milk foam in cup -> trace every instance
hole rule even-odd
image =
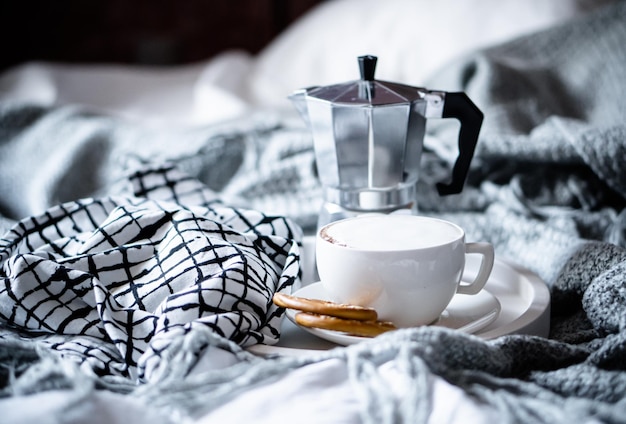
[[[439,317],[455,294],[476,294],[483,288],[492,270],[494,259],[493,245],[486,243],[466,243],[464,230],[456,224],[440,219],[411,215],[366,215],[334,222],[322,227],[318,232],[316,242],[316,257],[318,271],[322,285],[332,301],[376,308],[380,320],[392,321],[397,327],[409,327],[432,323]],[[470,282],[461,282],[467,254],[478,254],[482,256],[481,266],[475,279]]]

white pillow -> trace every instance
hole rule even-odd
[[[343,82],[360,78],[356,57],[367,53],[379,56],[376,78],[421,86],[430,74],[456,56],[474,49],[496,43],[564,21],[590,8],[602,5],[606,0],[362,0],[333,0],[321,4],[290,27],[259,54],[249,80],[250,100],[262,106],[288,106],[286,96],[294,90],[303,87]]]

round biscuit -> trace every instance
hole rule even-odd
[[[397,329],[392,323],[381,321],[363,321],[339,318],[331,316],[300,312],[294,315],[296,323],[303,326],[347,333],[351,335],[365,337],[373,337],[388,331]]]
[[[325,315],[341,318],[363,321],[377,321],[377,313],[373,308],[369,308],[356,305],[343,304],[317,299],[311,299],[280,293],[275,293],[273,297],[273,302],[278,306],[310,313]]]

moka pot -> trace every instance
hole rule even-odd
[[[450,181],[437,183],[438,193],[443,196],[461,192],[472,160],[483,118],[483,114],[465,93],[437,91],[374,79],[377,58],[373,56],[362,56],[358,59],[362,79],[334,85],[300,89],[289,96],[312,133],[318,174],[324,190],[324,200],[317,227],[336,220],[364,213],[388,213],[403,209],[417,213],[416,184],[419,178],[426,120],[432,118],[457,118],[461,124],[458,137],[459,154],[453,166]]]

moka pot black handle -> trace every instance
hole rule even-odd
[[[458,141],[459,154],[452,170],[452,177],[449,183],[440,182],[436,184],[438,192],[441,196],[460,193],[462,191],[474,153],[484,116],[480,110],[469,98],[464,92],[446,92],[445,97],[442,114],[442,118],[456,118],[461,124],[459,132]]]

